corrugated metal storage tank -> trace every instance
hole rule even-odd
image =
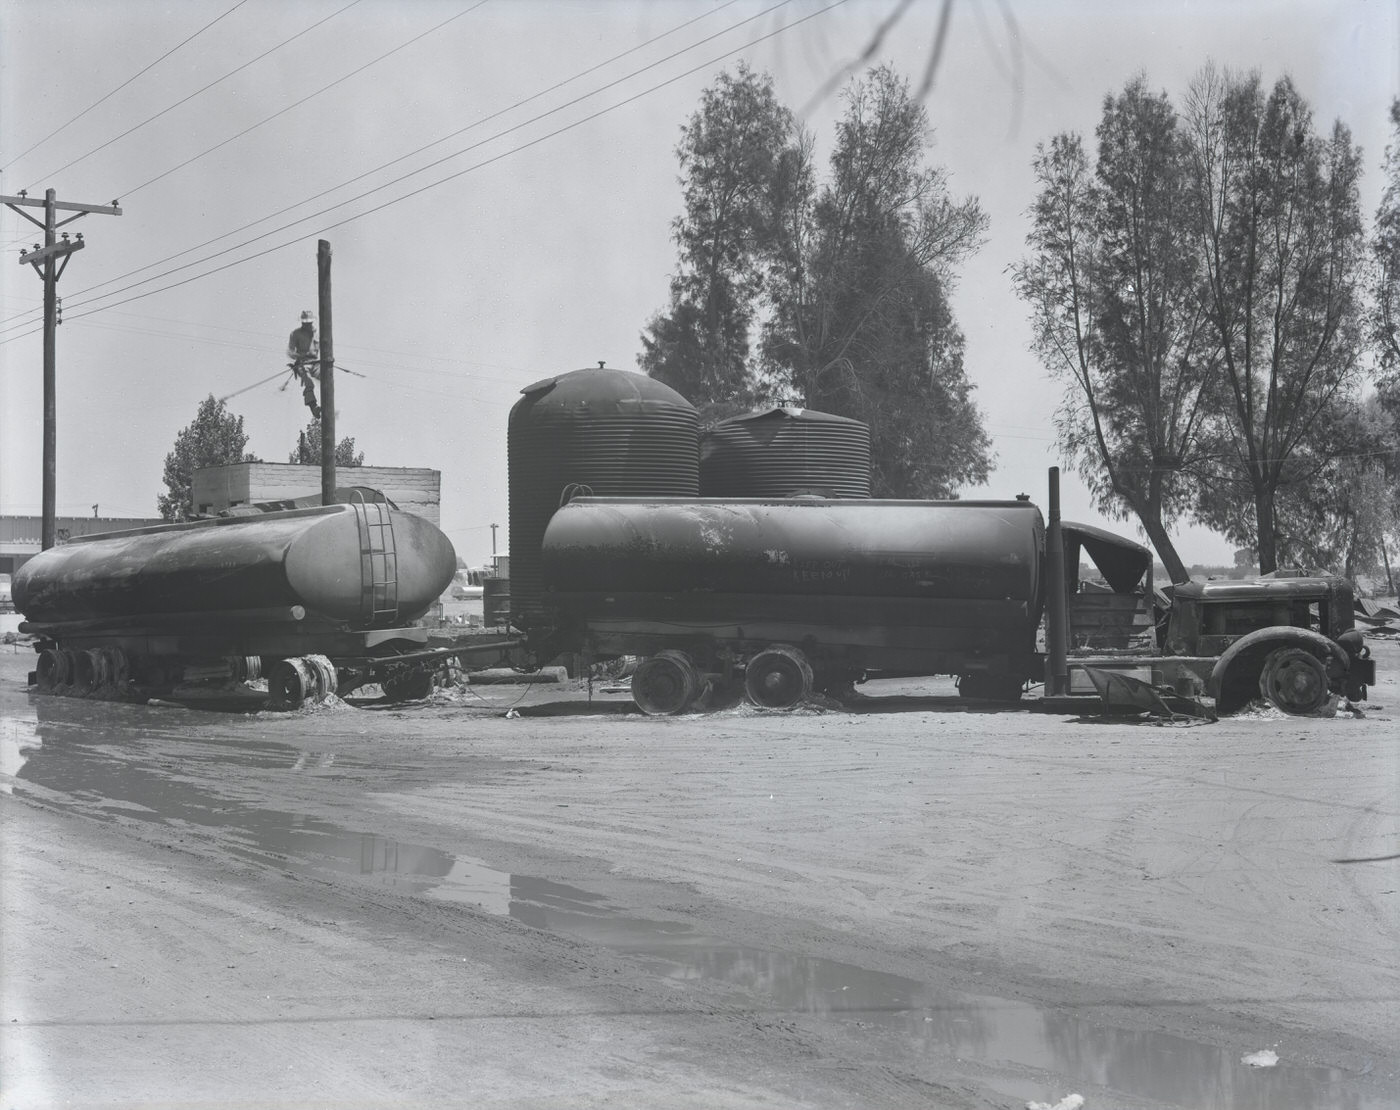
[[[642,374],[599,366],[545,379],[522,389],[523,396],[512,408],[508,423],[508,446],[512,624],[527,629],[537,619],[542,601],[541,550],[545,529],[556,510],[575,493],[585,491],[600,496],[695,497],[699,492],[699,439],[696,409],[675,390]]]
[[[809,409],[785,407],[741,415],[723,421],[701,436],[700,487],[702,497],[787,497],[805,493],[840,498],[869,498],[871,494],[871,456],[869,427],[860,421]]]

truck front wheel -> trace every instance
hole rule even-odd
[[[1299,647],[1284,647],[1274,651],[1265,660],[1259,679],[1259,689],[1265,699],[1280,710],[1293,715],[1306,715],[1316,712],[1327,703],[1329,691],[1325,665],[1315,656]]]

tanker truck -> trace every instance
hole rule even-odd
[[[747,499],[575,497],[553,514],[544,533],[541,555],[544,615],[529,631],[537,651],[578,651],[590,659],[642,656],[631,681],[634,700],[646,714],[682,713],[737,687],[759,707],[791,707],[818,690],[840,696],[869,672],[955,676],[963,698],[1013,703],[1034,682],[1057,694],[1093,693],[1085,675],[1105,669],[1210,697],[1227,713],[1261,696],[1290,713],[1313,712],[1334,693],[1360,700],[1375,671],[1351,617],[1351,585],[1341,578],[1300,578],[1181,585],[1172,598],[1151,589],[1151,550],[1105,530],[1058,520],[1056,490],[1052,487],[1051,542],[1040,510],[1028,500],[932,502],[819,498]],[[1096,566],[1104,585],[1094,590],[1079,588],[1080,555]],[[1143,635],[1130,644],[1133,623]]]

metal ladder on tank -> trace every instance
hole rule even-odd
[[[365,624],[376,625],[382,622],[391,623],[397,618],[397,555],[389,505],[383,501],[367,502],[357,489],[349,502],[356,516],[360,550],[361,578],[360,618]]]

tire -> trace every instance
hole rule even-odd
[[[766,708],[790,708],[807,699],[813,691],[813,675],[810,665],[801,651],[786,645],[775,645],[753,656],[745,669],[744,680],[746,694],[753,704]]]
[[[75,654],[71,688],[73,696],[84,697],[89,696],[101,688],[108,679],[107,669],[107,661],[102,655],[100,649],[86,649]]]
[[[272,705],[276,708],[286,710],[296,710],[301,708],[309,697],[314,696],[316,681],[310,669],[300,657],[294,657],[278,660],[272,667],[268,676],[268,687]]]
[[[386,697],[393,702],[401,702],[426,698],[431,694],[434,688],[434,676],[432,671],[426,668],[417,668],[386,679],[380,685]]]
[[[958,684],[959,696],[963,698],[1008,703],[1021,701],[1024,685],[1023,680],[1003,673],[989,672],[973,672],[959,677]]]
[[[651,716],[680,714],[703,690],[699,673],[688,655],[679,651],[668,650],[647,658],[637,665],[631,683],[633,699],[643,713]]]
[[[1316,712],[1328,703],[1329,685],[1324,664],[1308,651],[1297,647],[1284,647],[1274,651],[1266,659],[1259,677],[1259,689],[1262,696],[1278,709],[1293,715],[1307,715]]]
[[[99,649],[103,656],[107,687],[113,697],[119,697],[126,693],[129,677],[129,664],[125,651],[118,646]]]
[[[338,681],[336,668],[325,655],[310,655],[302,658],[311,674],[314,682],[314,700],[318,702],[324,701],[338,692]]]
[[[45,693],[53,693],[69,682],[68,661],[62,650],[50,648],[40,652],[36,668],[36,686],[39,691]]]

